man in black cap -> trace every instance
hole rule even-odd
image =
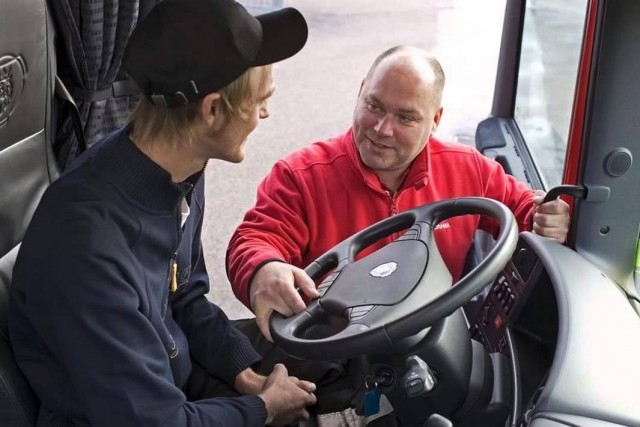
[[[154,8],[132,33],[121,65],[144,94],[130,124],[95,146],[46,191],[23,241],[14,270],[9,319],[11,339],[17,361],[41,401],[37,426],[252,426],[292,422],[309,417],[305,407],[315,403],[315,384],[289,376],[285,366],[278,364],[268,376],[259,375],[251,368],[260,358],[245,336],[233,327],[223,312],[205,298],[209,287],[200,238],[204,206],[204,167],[211,157],[237,163],[244,158],[243,144],[260,119],[268,117],[267,101],[274,90],[270,64],[292,56],[304,46],[307,36],[306,22],[298,11],[288,8],[254,18],[234,0],[166,0]],[[234,392],[218,399],[221,382]]]

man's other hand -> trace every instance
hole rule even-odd
[[[271,374],[266,378],[262,392],[258,395],[264,400],[267,411],[267,419],[266,424],[279,425],[285,425],[299,421],[309,419],[309,414],[305,408],[316,403],[316,398],[313,393],[316,388],[315,384],[311,382],[288,376],[288,372],[284,365],[280,364],[276,364]]]
[[[546,194],[545,191],[537,190],[534,195],[533,200],[535,207],[533,219],[533,231],[537,234],[557,241],[560,243],[565,243],[569,229],[570,220],[569,213],[570,209],[568,204],[559,198],[543,204],[543,200]]]

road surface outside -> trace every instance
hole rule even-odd
[[[300,9],[309,23],[309,38],[305,47],[298,55],[277,65],[274,71],[276,90],[270,104],[271,116],[262,122],[247,141],[245,161],[237,165],[212,160],[207,169],[207,202],[203,233],[204,250],[212,287],[209,297],[224,309],[230,318],[251,317],[251,312],[235,299],[227,279],[224,266],[225,251],[231,235],[247,209],[253,205],[257,186],[274,162],[296,148],[343,132],[349,127],[361,79],[376,56],[385,49],[400,44],[412,45],[432,51],[441,61],[447,78],[443,100],[444,114],[437,136],[472,143],[477,123],[486,117],[490,112],[505,4],[504,0],[324,0],[273,0]],[[243,0],[255,15],[262,9],[251,8],[260,0]]]

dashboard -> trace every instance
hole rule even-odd
[[[511,426],[553,427],[568,426],[640,426],[640,372],[637,368],[640,360],[640,319],[619,287],[579,254],[565,247],[530,233],[521,233],[518,245],[511,260],[495,280],[470,326],[471,337],[482,344],[489,354],[502,354],[508,361],[513,388]]]

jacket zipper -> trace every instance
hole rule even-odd
[[[385,190],[385,193],[389,196],[390,202],[390,216],[395,216],[398,212],[396,204],[397,197],[398,193],[397,191],[392,194],[391,191]]]
[[[168,280],[167,279],[168,285],[166,289],[163,301],[161,314],[163,319],[166,314],[168,303],[169,297],[173,290],[174,285],[177,285],[177,251],[171,257],[169,262],[167,274]]]
[[[177,276],[178,269],[177,256],[177,251],[178,249],[177,247],[170,261],[169,271],[170,273],[170,281],[169,288],[170,292],[174,292],[178,289]],[[177,218],[176,226],[177,224],[178,240],[178,247],[181,243],[183,237],[182,218],[182,200],[187,200],[187,196],[195,190],[195,186],[193,186],[178,204],[176,219]],[[191,209],[191,202],[194,197],[190,197],[188,205],[189,205],[189,212]],[[207,164],[205,163],[205,169]],[[204,167],[203,172],[204,174]]]
[[[170,260],[169,267],[170,280],[169,287],[169,292],[175,292],[178,286],[177,281],[177,273],[178,269],[177,258],[177,247]],[[181,225],[182,219],[182,207],[181,209],[182,200],[178,203],[177,214],[177,223],[176,221],[178,236],[178,248],[182,239],[182,233],[183,233]]]
[[[390,200],[390,217],[392,217],[398,214],[397,203],[397,198],[399,191],[393,192],[393,195],[391,191],[385,190],[385,192],[389,198]],[[392,240],[396,240],[401,234],[400,232],[396,232],[391,234],[390,237]]]

